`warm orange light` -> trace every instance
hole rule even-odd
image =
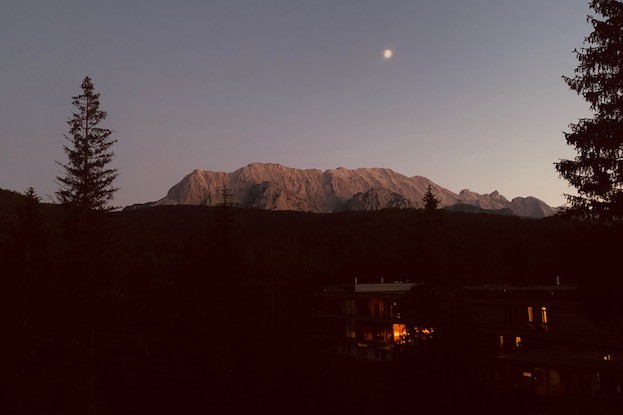
[[[393,333],[394,341],[399,340],[406,335],[406,325],[402,324],[393,324]]]
[[[541,319],[542,323],[548,323],[547,308],[543,306],[542,308],[541,306]]]

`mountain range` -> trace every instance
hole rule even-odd
[[[461,190],[458,194],[442,187],[422,176],[408,177],[386,168],[366,168],[348,169],[340,167],[323,171],[316,169],[297,169],[273,163],[253,163],[229,173],[208,171],[196,169],[171,188],[165,197],[157,201],[129,206],[125,209],[164,205],[217,205],[223,201],[223,189],[227,189],[228,198],[235,206],[273,210],[307,211],[321,213],[351,210],[377,210],[387,208],[423,208],[422,199],[429,186],[442,207],[456,207],[450,210],[461,210],[459,206],[473,206],[480,211],[509,211],[518,216],[538,218],[554,215],[554,209],[535,197],[516,197],[510,201],[496,191],[489,194],[478,194],[467,189]]]

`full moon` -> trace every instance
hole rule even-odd
[[[384,58],[387,59],[391,58],[393,54],[393,51],[389,49],[385,49],[383,53]]]

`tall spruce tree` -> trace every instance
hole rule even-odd
[[[424,206],[425,211],[429,213],[436,212],[440,203],[440,200],[436,198],[434,193],[432,192],[432,188],[430,184],[429,184],[426,192],[422,199]]]
[[[60,189],[56,194],[58,199],[67,209],[68,214],[63,224],[64,250],[59,256],[59,283],[67,293],[63,303],[65,332],[68,337],[65,341],[83,345],[72,352],[86,363],[85,368],[76,371],[75,380],[86,386],[76,393],[75,401],[88,408],[88,412],[101,412],[100,392],[99,388],[103,364],[98,363],[103,357],[100,351],[102,323],[106,318],[108,287],[110,287],[116,260],[120,257],[115,249],[113,229],[109,215],[97,214],[115,209],[109,204],[117,188],[112,184],[118,175],[117,170],[109,166],[115,156],[110,147],[117,141],[111,138],[112,131],[100,126],[107,116],[106,112],[100,110],[99,93],[95,93],[93,83],[89,77],[85,77],[81,85],[82,93],[71,98],[74,110],[68,121],[70,129],[65,138],[70,142],[63,147],[68,159],[67,163],[56,163],[63,167],[65,175],[56,177]]]
[[[72,97],[75,111],[68,121],[70,128],[69,134],[64,137],[72,144],[63,146],[68,158],[67,164],[57,162],[65,171],[65,175],[56,177],[60,188],[56,194],[60,202],[85,211],[109,211],[116,208],[108,205],[117,189],[112,185],[118,174],[117,170],[108,166],[115,156],[110,147],[117,141],[111,138],[112,131],[98,126],[106,118],[107,113],[99,109],[99,93],[95,93],[92,81],[89,77],[85,77],[81,86],[83,91],[81,95]]]
[[[572,78],[563,76],[563,80],[589,103],[591,110],[595,113],[593,117],[579,119],[577,123],[570,125],[571,132],[565,133],[567,143],[575,148],[578,154],[573,160],[561,160],[554,165],[561,177],[567,180],[577,191],[577,195],[565,195],[569,204],[564,210],[576,217],[604,223],[623,220],[623,2],[615,0],[592,0],[589,5],[595,12],[604,18],[587,15],[587,20],[595,29],[584,40],[585,47],[574,51],[579,62]]]

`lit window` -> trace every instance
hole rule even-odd
[[[534,319],[533,318],[533,308],[532,306],[528,306],[527,309],[528,317],[528,321],[529,323],[533,323]]]
[[[355,324],[354,320],[350,319],[349,319],[347,320],[346,321],[346,337],[350,338],[354,338],[356,337]]]
[[[547,309],[544,305],[542,308],[541,306],[541,322],[544,323],[548,323]]]
[[[550,369],[549,371],[550,385],[553,386],[559,385],[561,383],[560,376],[559,372],[555,369]]]
[[[499,336],[499,345],[500,349],[503,349],[504,345],[504,336]]]
[[[603,356],[603,360],[607,361],[611,361],[613,358],[614,357],[610,354],[607,354]]]
[[[515,336],[515,343],[516,347],[520,347],[521,345],[522,340],[521,337],[517,336],[516,338]]]
[[[405,338],[403,337],[406,336],[406,325],[402,324],[393,324],[393,337],[394,341],[398,341]]]
[[[527,371],[525,371],[522,373],[523,377],[531,378],[532,377],[532,373]]]

